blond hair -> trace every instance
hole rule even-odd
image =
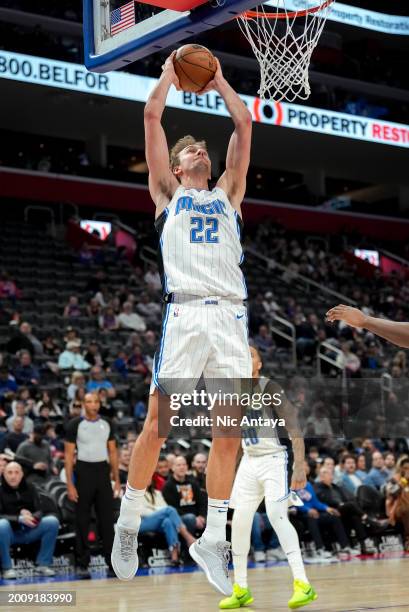
[[[207,151],[207,146],[206,141],[202,140],[196,140],[192,135],[187,135],[177,141],[170,151],[170,165],[171,171],[180,164],[179,153],[185,148],[189,146],[194,144],[203,145]]]

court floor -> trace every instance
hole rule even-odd
[[[20,584],[11,584],[0,588],[0,596],[6,591],[60,591],[70,590],[76,592],[75,612],[213,612],[217,612],[220,597],[208,584],[202,571],[168,573],[162,570],[154,570],[151,575],[139,576],[127,584],[115,579],[109,579]],[[306,608],[312,612],[346,612],[371,611],[400,612],[409,611],[409,556],[405,558],[308,566],[307,572],[319,595],[318,600]],[[275,566],[249,569],[249,581],[255,600],[251,607],[245,608],[248,612],[267,611],[278,612],[288,610],[287,601],[291,593],[291,581],[288,566]],[[30,610],[62,610],[61,606],[32,606]],[[12,608],[2,603],[0,610],[11,610]]]

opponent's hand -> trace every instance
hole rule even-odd
[[[307,482],[304,466],[302,465],[299,466],[294,464],[290,488],[293,490],[301,489],[305,487]]]
[[[175,71],[174,64],[174,59],[176,55],[176,50],[171,53],[162,66],[162,74],[168,75],[176,89],[179,91],[181,91],[180,83]]]
[[[213,78],[207,85],[207,86],[198,92],[197,91],[197,95],[202,95],[210,91],[214,90],[218,91],[218,88],[220,84],[224,79],[221,67],[221,65],[217,57],[215,57],[217,67]]]
[[[337,320],[341,320],[353,327],[365,327],[366,317],[363,312],[356,308],[340,304],[330,309],[326,314],[326,320],[332,322]]]

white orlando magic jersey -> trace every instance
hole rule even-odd
[[[180,186],[166,208],[155,221],[155,226],[160,236],[159,267],[162,278],[163,294],[176,293],[194,295],[202,297],[215,296],[243,299],[247,298],[247,292],[242,271],[240,267],[243,260],[241,241],[242,220],[229,201],[225,192],[217,187],[211,191],[190,189]]]
[[[253,456],[265,455],[282,452],[286,450],[285,446],[281,444],[277,432],[277,428],[267,425],[247,425],[242,427],[242,446],[244,453]],[[259,408],[257,404],[257,408],[249,407],[246,411],[246,415],[249,419],[275,419],[274,406],[262,406]],[[266,385],[269,381],[266,377],[261,377],[258,381],[257,385],[253,388],[253,394],[261,394],[265,392]],[[258,400],[260,396],[256,396]]]

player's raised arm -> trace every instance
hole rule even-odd
[[[358,309],[341,304],[329,310],[326,314],[327,320],[331,322],[341,320],[353,327],[359,327],[364,328],[398,346],[404,348],[409,348],[409,322],[396,322],[368,316]]]
[[[145,139],[145,152],[149,173],[149,188],[152,199],[158,208],[164,208],[172,197],[179,184],[177,180],[170,170],[168,146],[164,130],[161,124],[161,120],[169,90],[173,83],[178,89],[179,83],[173,65],[174,52],[167,59],[162,69],[162,74],[150,95],[145,106],[144,113]]]
[[[223,99],[234,123],[235,128],[229,143],[226,160],[226,170],[220,178],[217,185],[225,191],[233,207],[240,211],[240,206],[244,196],[246,187],[246,177],[250,161],[251,140],[252,126],[252,117],[246,106],[239,96],[224,78],[222,72],[219,61],[217,60],[217,69],[214,78],[209,84],[204,91],[215,89]]]

